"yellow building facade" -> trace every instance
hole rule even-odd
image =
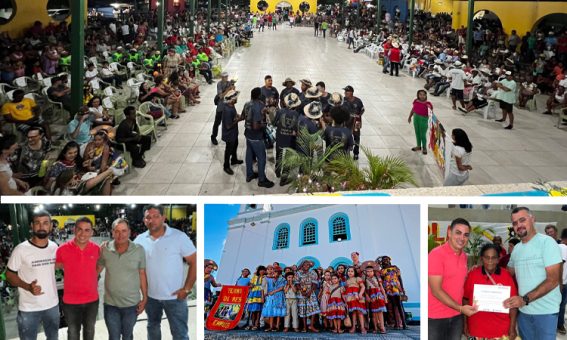
[[[260,11],[257,5],[260,0],[250,0],[250,8],[251,12],[256,13],[271,13],[275,12],[277,7],[280,3],[290,4],[293,11],[295,14],[299,9],[301,3],[305,2],[309,4],[309,10],[305,13],[316,13],[317,9],[317,0],[264,0],[269,5],[265,11]]]
[[[12,38],[18,38],[22,36],[27,29],[31,28],[31,27],[35,21],[40,21],[46,27],[50,22],[59,23],[48,15],[47,8],[48,0],[13,0],[15,14],[9,22],[3,25],[0,25],[0,32],[8,32]],[[85,3],[85,18],[87,13],[87,0],[83,0]],[[65,21],[70,22],[71,20],[70,15]],[[71,4],[79,0],[70,0]]]
[[[532,31],[535,25],[543,18],[548,15],[559,13],[567,14],[567,1],[475,1],[474,8],[475,14],[482,10],[487,10],[492,12],[497,15],[501,22],[505,32],[509,34],[511,30],[515,30],[521,35],[528,31]],[[468,18],[468,1],[446,0],[417,0],[418,8],[435,13],[451,13],[453,19],[452,23],[454,28],[458,28],[462,26],[467,26]]]

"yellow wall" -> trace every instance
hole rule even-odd
[[[474,13],[483,10],[488,10],[493,12],[498,16],[502,23],[504,30],[509,34],[514,28],[521,36],[532,29],[539,19],[546,15],[556,13],[567,13],[567,1],[556,2],[534,1],[475,1]],[[458,28],[462,26],[467,26],[468,14],[468,1],[438,0],[418,0],[418,5],[423,4],[424,8],[434,13],[447,12],[452,13],[453,19],[453,27]]]
[[[14,0],[16,7],[16,15],[6,24],[0,26],[0,32],[8,31],[8,32],[12,38],[17,38],[23,35],[24,31],[32,26],[35,21],[41,21],[45,27],[51,22],[59,23],[52,19],[47,12],[47,6],[48,0]],[[84,0],[85,4],[85,18],[87,11],[87,0]],[[66,20],[68,22],[72,21],[70,15]],[[78,0],[70,0],[71,3]]]
[[[275,12],[277,5],[281,2],[286,2],[292,5],[293,12],[296,13],[299,9],[300,4],[305,1],[309,4],[310,8],[308,12],[311,13],[316,13],[317,7],[317,0],[264,0],[268,3],[268,7],[266,13],[271,13]],[[259,0],[250,0],[250,8],[253,13],[262,13],[257,9],[257,4]]]
[[[94,226],[95,224],[95,216],[93,215],[65,215],[63,216],[52,216],[51,219],[54,220],[58,221],[58,225],[59,229],[63,229],[65,225],[65,222],[69,219],[71,219],[75,221],[79,218],[82,217],[86,217],[91,220]]]
[[[173,206],[172,209],[172,213],[171,215],[172,219],[182,219],[186,217],[187,217],[186,211],[185,207],[179,207]],[[170,209],[169,207],[165,207],[164,212],[165,215],[168,219],[170,216]]]

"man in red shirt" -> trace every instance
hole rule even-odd
[[[98,310],[99,299],[98,292],[98,276],[96,268],[100,253],[100,247],[89,239],[93,236],[93,225],[91,220],[86,217],[80,217],[75,223],[74,233],[75,237],[58,248],[56,254],[56,268],[64,270],[64,284],[63,309],[68,327],[68,340],[80,340],[81,325],[83,329],[83,340],[94,340],[96,318]]]
[[[446,243],[432,250],[428,257],[428,280],[429,284],[428,299],[428,340],[460,340],[463,332],[463,315],[470,316],[477,312],[477,307],[468,305],[462,305],[464,293],[464,285],[467,273],[467,255],[462,251],[468,242],[471,229],[469,222],[462,218],[457,218],[451,222],[448,230]]]

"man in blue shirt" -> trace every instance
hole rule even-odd
[[[522,241],[515,246],[508,264],[508,269],[515,277],[518,284],[519,296],[511,297],[503,302],[506,308],[519,308],[518,319],[519,336],[523,339],[556,340],[556,333],[559,307],[561,300],[560,286],[561,282],[561,270],[562,260],[560,249],[555,240],[548,236],[538,233],[534,227],[535,218],[527,207],[517,207],[512,211],[511,218],[514,231]]]
[[[69,139],[76,142],[80,145],[83,145],[89,142],[91,138],[90,129],[91,131],[92,121],[91,116],[89,112],[89,107],[83,106],[75,116],[73,120],[68,123],[67,128],[67,132]]]
[[[148,318],[147,330],[148,340],[161,340],[161,330],[160,325],[164,310],[168,319],[173,340],[189,340],[188,331],[188,315],[187,298],[196,280],[196,251],[192,242],[184,232],[170,227],[165,222],[163,207],[156,205],[149,205],[144,208],[144,223],[148,230],[137,237],[134,242],[144,247],[146,258],[146,269],[148,285],[148,301],[146,305],[146,311]],[[189,265],[187,275],[183,275],[185,270],[183,260]]]

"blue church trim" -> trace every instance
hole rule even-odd
[[[307,246],[317,245],[318,243],[318,223],[316,219],[312,218],[307,218],[301,222],[300,226],[299,245],[300,247]],[[304,244],[305,230],[307,226],[307,224],[310,224],[311,222],[314,226],[314,234],[315,241],[314,243]]]
[[[274,231],[273,245],[272,249],[275,250],[281,249],[285,249],[289,248],[290,238],[290,225],[286,223],[285,223],[278,225]],[[280,232],[283,232],[283,229],[287,229],[287,235],[286,242],[285,246],[281,247],[278,247],[278,243]]]
[[[344,257],[338,257],[336,258],[328,265],[334,268],[336,271],[337,266],[340,264],[344,264],[348,266],[351,266],[352,264],[352,260],[348,258]]]
[[[338,242],[340,241],[335,241],[333,239],[333,230],[334,232],[333,224],[335,220],[335,219],[343,217],[345,221],[346,239],[342,240],[340,242],[344,241],[348,241],[351,240],[350,225],[350,223],[348,215],[344,213],[340,212],[336,213],[330,217],[328,222],[329,230],[329,243]]]

